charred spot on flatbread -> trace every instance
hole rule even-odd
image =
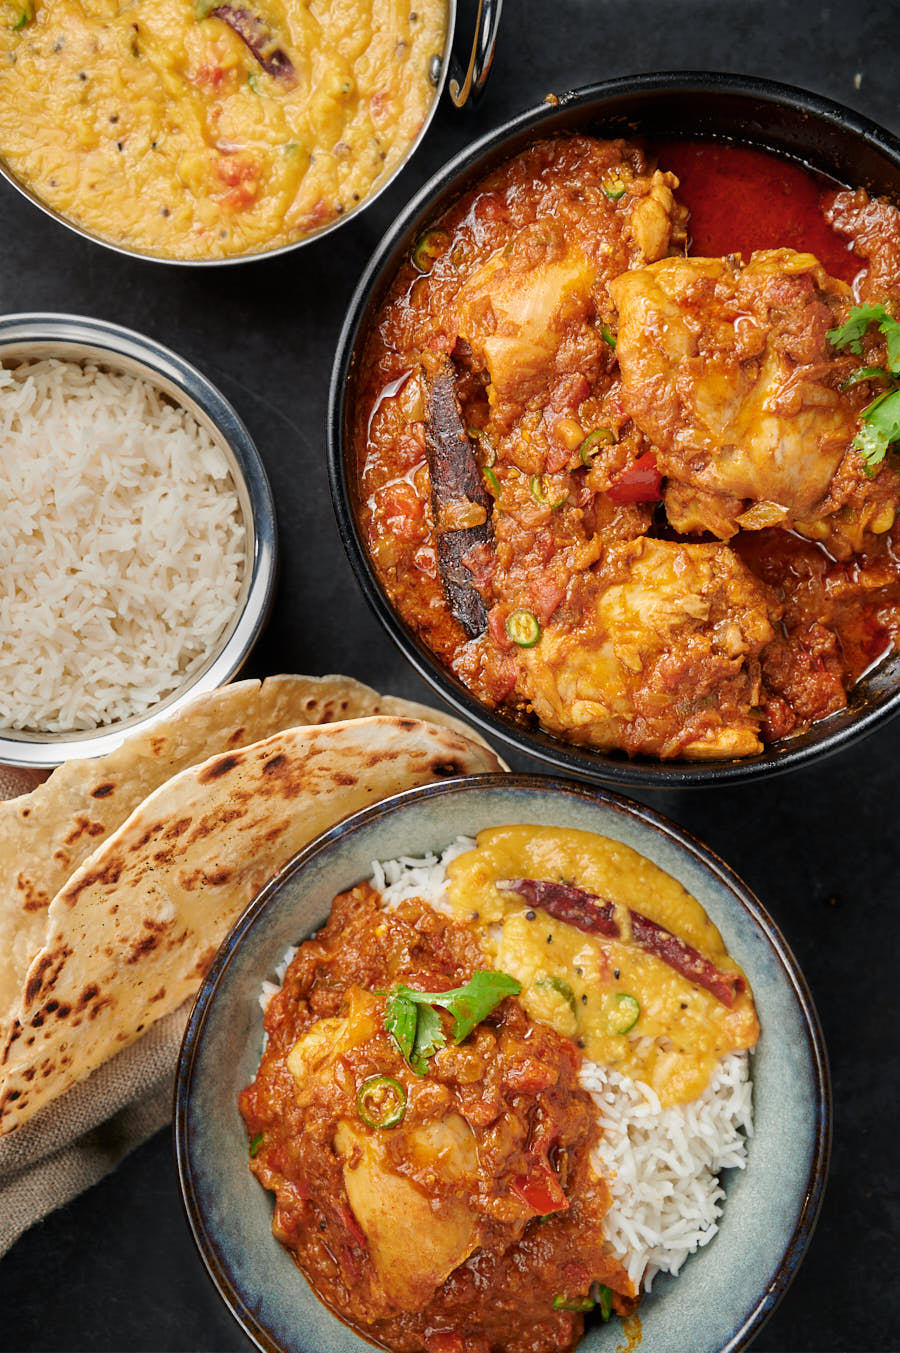
[[[20,872],[16,879],[16,891],[21,894],[22,907],[27,911],[39,910],[49,905],[50,899],[46,891],[40,887],[32,877]]]
[[[106,829],[102,823],[94,822],[82,816],[76,816],[74,825],[64,839],[64,844],[71,847],[84,833],[93,838],[103,833]]]
[[[24,994],[24,1005],[26,1009],[35,1003],[40,993],[50,991],[67,958],[71,955],[72,949],[66,944],[57,949],[45,951],[35,961],[31,974],[26,982]]]
[[[460,762],[455,760],[447,760],[432,763],[432,768],[436,776],[444,778],[458,776],[464,773],[463,769]]]
[[[44,941],[33,949],[6,1017],[0,1077],[0,1134],[12,1130],[195,993],[227,931],[263,885],[316,835],[357,810],[398,791],[458,773],[499,769],[500,764],[490,749],[450,729],[403,715],[379,715],[320,726],[290,726],[242,749],[216,753],[200,765],[186,767],[161,784],[153,781],[176,761],[178,737],[196,747],[199,735],[179,724],[178,736],[162,738],[167,762],[148,770],[150,744],[144,734],[137,780],[150,791],[138,806],[131,805],[121,759],[81,781],[80,800],[65,775],[57,784],[67,789],[63,827],[49,843],[59,849],[66,835],[78,832],[71,848],[76,867],[44,911]],[[26,915],[22,897],[47,892],[46,879],[59,876],[47,869],[45,853],[42,869],[22,862],[5,883],[18,919]],[[267,697],[269,705],[296,717],[295,688],[287,680]],[[373,692],[350,685],[346,698],[354,714],[367,699],[371,708],[379,703]],[[243,717],[217,729],[217,747],[222,748],[234,727],[253,730],[254,720]],[[0,854],[7,848],[9,824],[21,819],[0,809]],[[101,824],[92,853],[83,853],[91,837],[78,820]],[[89,793],[101,783],[115,784],[117,793],[95,800]],[[35,858],[47,838],[38,831],[34,839]],[[236,709],[234,692],[220,692],[219,697]],[[0,892],[0,965],[4,955]]]
[[[215,759],[206,765],[198,779],[201,784],[209,783],[218,778],[229,773],[238,763],[237,756],[229,753]]]
[[[121,875],[123,866],[121,861],[115,858],[107,864],[105,863],[95,872],[87,871],[67,895],[66,900],[69,906],[75,906],[81,892],[97,883],[108,885],[117,883]]]

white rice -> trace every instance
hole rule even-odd
[[[657,1272],[678,1273],[687,1256],[708,1243],[716,1233],[725,1192],[717,1176],[722,1169],[746,1166],[746,1138],[752,1135],[751,1086],[747,1052],[733,1052],[721,1060],[703,1094],[691,1102],[663,1108],[651,1087],[591,1062],[583,1061],[580,1080],[598,1105],[604,1135],[592,1159],[596,1171],[608,1180],[613,1202],[605,1220],[607,1239],[634,1284],[648,1291]]]
[[[596,1102],[604,1135],[593,1159],[595,1170],[609,1182],[613,1202],[604,1224],[611,1247],[636,1287],[649,1291],[657,1272],[678,1273],[687,1256],[714,1238],[725,1194],[717,1175],[724,1169],[746,1166],[746,1141],[752,1134],[752,1089],[747,1052],[734,1052],[721,1060],[703,1094],[692,1102],[663,1108],[652,1087],[586,1060],[582,1064],[580,1081]],[[450,860],[477,844],[473,839],[460,837],[441,854],[373,863],[372,886],[382,893],[385,906],[392,909],[402,900],[419,896],[438,911],[449,912],[445,871]]]
[[[224,455],[189,411],[172,403],[145,380],[80,363],[51,359],[0,369],[0,727],[50,732],[91,729],[144,711],[174,691],[204,661],[234,617],[244,573],[245,533],[238,500]]]
[[[372,887],[381,893],[385,909],[392,909],[403,900],[419,897],[428,902],[435,910],[449,914],[450,908],[446,885],[446,869],[452,860],[476,846],[475,838],[460,836],[439,855],[431,854],[421,857],[400,857],[392,861],[372,863],[373,875],[370,881]]]

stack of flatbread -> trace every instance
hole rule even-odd
[[[159,1080],[159,1022],[182,1008],[164,1072],[170,1077],[187,1008],[225,935],[258,891],[295,853],[323,830],[355,811],[402,789],[450,776],[503,769],[503,764],[475,733],[443,713],[384,696],[346,677],[280,677],[235,684],[198,699],[100,759],[66,763],[33,792],[0,804],[0,1069],[0,1213],[11,1170],[27,1185],[27,1167],[70,1144],[81,1126],[103,1123],[107,1104],[111,1113],[146,1087],[139,1073],[145,1043]]]

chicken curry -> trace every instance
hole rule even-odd
[[[575,1347],[595,1300],[604,1318],[634,1311],[639,1294],[603,1233],[611,1193],[592,1156],[602,1135],[596,1105],[579,1080],[583,1056],[653,1082],[664,1103],[684,1102],[702,1093],[720,1056],[755,1045],[760,1030],[747,981],[698,903],[674,880],[627,846],[589,833],[552,827],[506,826],[487,830],[448,866],[445,911],[416,896],[386,906],[380,893],[365,883],[336,898],[326,927],[299,947],[265,1013],[266,1042],[256,1077],[240,1096],[254,1174],[275,1194],[273,1229],[323,1301],[367,1337],[397,1353],[558,1353]]]
[[[810,172],[761,152],[715,145],[644,146],[575,135],[540,142],[493,172],[446,212],[417,243],[379,308],[363,352],[355,412],[358,513],[368,552],[389,599],[407,624],[482,702],[575,743],[667,758],[716,759],[747,756],[845,707],[848,692],[869,666],[893,648],[900,629],[900,480],[892,440],[900,435],[900,416],[878,405],[899,392],[900,210],[816,179]]]

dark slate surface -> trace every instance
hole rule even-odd
[[[490,89],[475,116],[441,108],[425,148],[370,212],[327,239],[282,260],[223,270],[190,271],[130,261],[78,240],[0,184],[0,312],[41,309],[93,314],[143,330],[196,362],[234,401],[258,443],[274,486],[281,530],[282,574],[273,623],[255,655],[252,671],[348,671],[382,689],[427,700],[429,693],[385,637],[359,597],[333,525],[323,458],[323,420],[331,356],[346,303],[366,258],[402,203],[452,152],[549,92],[628,72],[695,68],[768,76],[827,94],[900,132],[895,4],[890,0],[846,5],[765,0],[752,6],[729,0],[509,0]],[[804,967],[820,1011],[830,1051],[835,1091],[835,1145],[830,1186],[809,1255],[789,1293],[753,1347],[760,1353],[880,1353],[900,1349],[897,1153],[898,922],[894,771],[900,747],[900,722],[867,743],[791,777],[721,792],[646,794],[646,800],[700,836],[738,870],[775,914]],[[114,1175],[25,1235],[0,1265],[0,1349],[209,1353],[250,1347],[221,1305],[193,1251],[179,1203],[168,1134],[161,1133],[131,1157]]]

